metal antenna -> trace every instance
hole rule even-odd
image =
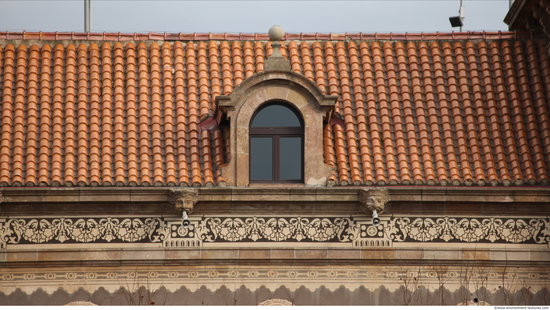
[[[459,15],[459,16],[462,22],[464,19],[464,15],[463,0],[460,0]],[[460,27],[460,32],[462,32],[462,26],[463,28],[462,23]],[[91,0],[87,0],[89,1]]]
[[[84,32],[89,33],[91,30],[91,0],[84,0]]]

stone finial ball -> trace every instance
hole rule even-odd
[[[282,40],[285,34],[285,33],[282,27],[278,25],[275,25],[270,28],[268,33],[269,35],[269,39],[272,41],[278,41]]]

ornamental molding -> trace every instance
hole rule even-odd
[[[62,289],[69,293],[73,293],[83,288],[89,292],[102,288],[112,293],[133,284],[139,284],[154,289],[165,287],[169,292],[174,292],[184,287],[193,292],[205,287],[211,291],[224,287],[234,291],[244,285],[249,289],[254,290],[262,287],[274,291],[283,286],[293,290],[303,287],[313,290],[323,287],[333,292],[345,286],[349,291],[362,287],[373,290],[383,287],[394,292],[407,283],[418,280],[419,286],[424,286],[431,291],[437,291],[443,280],[446,289],[455,291],[466,284],[473,290],[482,286],[492,291],[497,290],[503,286],[509,289],[527,287],[534,293],[548,286],[550,275],[548,268],[523,266],[519,268],[492,266],[475,266],[471,265],[453,266],[383,265],[369,266],[292,266],[280,265],[260,265],[223,266],[217,265],[183,266],[130,266],[108,267],[95,266],[54,268],[50,267],[38,268],[34,267],[0,268],[0,293],[11,294],[18,289],[29,294],[39,289],[50,294]],[[464,279],[471,280],[467,284]]]
[[[116,218],[112,217],[100,218],[83,218],[13,218],[0,220],[0,246],[31,244],[62,244],[85,243],[155,243],[167,239],[167,224],[162,218]]]
[[[351,218],[329,217],[322,218],[298,217],[251,217],[247,218],[207,218],[200,222],[198,229],[198,237],[204,242],[345,242],[350,242],[356,238],[356,223]]]
[[[229,216],[212,216],[214,217],[191,218],[191,225],[182,227],[180,218],[148,217],[72,217],[8,218],[0,219],[0,250],[11,246],[39,244],[87,244],[91,243],[118,244],[159,244],[165,247],[199,247],[217,243],[221,244],[240,243],[252,246],[256,243],[280,243],[291,242],[304,244],[321,243],[346,244],[357,247],[388,247],[403,243],[456,243],[550,245],[550,218],[474,217],[445,217],[411,216],[382,217],[379,225],[373,226],[369,217],[333,217],[329,216],[311,217],[289,216],[285,217]]]
[[[230,111],[239,110],[243,103],[241,99],[254,88],[263,87],[275,84],[292,85],[296,87],[313,99],[313,102],[325,111],[333,109],[337,102],[339,96],[329,95],[325,95],[315,83],[304,76],[291,70],[280,70],[285,66],[274,63],[273,70],[268,70],[256,73],[243,81],[240,85],[236,87],[230,95],[220,95],[215,98],[215,103],[218,108],[217,113],[226,113]],[[278,58],[273,60],[278,62]],[[216,119],[222,119],[217,116]]]

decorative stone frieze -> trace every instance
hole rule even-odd
[[[200,226],[200,222],[197,222],[191,219],[191,225],[183,226],[180,218],[167,218],[166,221],[167,228],[169,233],[167,234],[165,239],[162,240],[164,247],[169,248],[181,248],[198,247],[202,246],[202,239],[199,238],[199,235],[196,228]]]
[[[356,247],[366,248],[367,247],[392,247],[393,245],[392,239],[390,237],[385,231],[388,223],[388,218],[382,218],[380,225],[372,225],[371,218],[363,218],[359,219],[356,219],[357,225],[355,228],[356,230],[356,236],[353,240],[353,245]]]
[[[157,243],[167,238],[167,224],[162,218],[140,218],[124,217],[116,218],[112,217],[96,218],[80,217],[82,218],[11,218],[0,221],[0,242],[10,245],[22,244],[95,243]]]
[[[9,234],[9,230],[7,226],[6,225],[6,219],[0,218],[0,251],[4,251],[6,248],[8,238],[7,235]]]
[[[198,193],[196,189],[188,188],[180,188],[176,189],[169,189],[169,201],[171,205],[173,205],[176,210],[181,211],[187,211],[188,213],[192,213],[195,204],[198,200]]]
[[[389,191],[385,188],[373,188],[369,189],[359,189],[359,201],[364,212],[370,215],[371,211],[377,211],[378,213],[382,213],[390,199]]]
[[[242,218],[221,217],[217,218],[207,218],[200,222],[198,229],[198,233],[201,239],[205,242],[349,242],[356,238],[356,225],[352,218],[334,217],[254,217]]]
[[[239,289],[243,284],[248,289],[253,290],[263,287],[274,291],[282,286],[292,289],[306,288],[312,290],[324,287],[332,292],[342,289],[342,284],[351,291],[361,287],[374,290],[382,286],[391,291],[398,290],[407,281],[418,280],[418,284],[432,290],[437,290],[443,281],[447,290],[456,290],[465,285],[464,279],[471,280],[467,284],[472,291],[482,286],[493,292],[502,287],[509,289],[527,287],[534,293],[547,286],[550,278],[550,271],[543,266],[525,266],[513,269],[505,266],[490,266],[456,265],[452,266],[386,265],[367,266],[363,265],[333,266],[298,265],[244,265],[236,266],[217,265],[187,266],[142,266],[94,267],[40,268],[32,267],[0,268],[0,293],[9,294],[19,289],[28,294],[40,289],[50,295],[60,289],[70,293],[83,289],[92,292],[100,287],[110,292],[114,292],[133,284],[142,285],[154,290],[162,286],[173,293],[183,287],[193,292],[205,288],[216,290],[222,287]]]
[[[245,243],[251,246],[256,243],[268,243],[293,242],[305,244],[318,243],[329,243],[348,244],[359,247],[383,247],[394,246],[398,243],[431,243],[517,244],[550,245],[550,218],[474,217],[445,217],[411,216],[382,217],[379,225],[373,226],[369,218],[339,217],[324,216],[312,217],[288,216],[289,217],[221,216],[219,217],[205,217],[193,220],[189,226],[182,226],[180,218],[144,217],[103,217],[39,218],[10,218],[0,219],[0,245],[4,248],[11,246],[35,244],[85,243],[141,243],[162,244],[167,247],[194,247],[217,243]]]
[[[518,218],[482,217],[471,218],[465,217],[391,217],[384,225],[385,234],[394,242],[427,242],[488,243],[536,244],[550,244],[550,219],[546,218]]]

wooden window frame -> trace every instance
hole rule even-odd
[[[300,127],[253,127],[249,126],[249,143],[250,147],[249,166],[249,182],[252,183],[275,184],[298,183],[304,183],[304,127],[302,118],[295,108],[284,102],[278,101],[274,101],[263,105],[253,114],[250,125],[260,111],[270,105],[280,105],[289,109],[297,116],[300,123]],[[300,157],[301,170],[300,173],[300,179],[294,180],[280,180],[280,142],[280,137],[299,137],[301,142]],[[272,137],[272,180],[256,180],[252,179],[252,138],[257,137]]]

